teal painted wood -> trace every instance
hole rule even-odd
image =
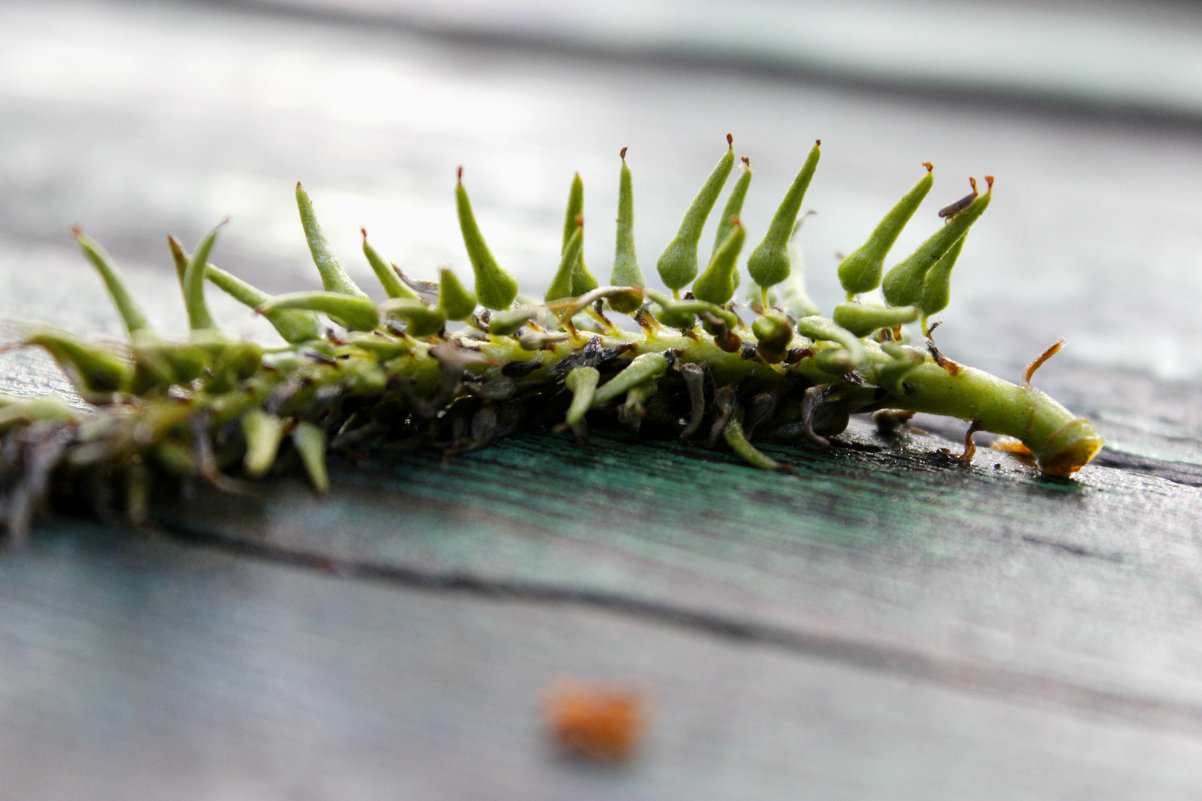
[[[973,692],[675,626],[558,603],[506,601],[359,581],[73,522],[44,529],[28,548],[0,562],[0,764],[4,771],[0,799],[346,798],[379,799],[478,798],[784,798],[800,794],[833,799],[979,797],[1013,798],[1196,798],[1202,741],[1196,734],[1048,702]],[[556,757],[545,741],[540,705],[549,686],[567,675],[639,687],[648,699],[650,725],[639,755],[624,767],[585,766]]]

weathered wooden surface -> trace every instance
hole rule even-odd
[[[1083,94],[1061,112],[799,80],[690,56],[686,66],[634,45],[620,62],[606,43],[579,57],[549,25],[541,53],[462,29],[433,10],[420,37],[385,13],[364,27],[321,4],[307,16],[221,6],[8,3],[0,11],[0,148],[0,319],[39,319],[100,335],[119,329],[65,231],[77,221],[118,256],[164,328],[183,330],[163,234],[193,239],[227,213],[234,219],[213,260],[281,292],[314,280],[289,202],[293,181],[303,178],[350,270],[369,276],[353,255],[361,224],[389,257],[421,276],[443,260],[463,266],[449,191],[462,162],[493,249],[536,287],[556,263],[562,196],[575,169],[589,184],[590,264],[605,272],[619,146],[630,145],[644,267],[648,267],[731,129],[758,169],[746,220],[764,220],[814,137],[826,142],[805,235],[814,295],[826,306],[837,300],[833,254],[853,248],[928,159],[936,161],[939,199],[960,197],[966,174],[996,173],[999,196],[966,250],[939,342],[951,357],[1011,376],[1056,337],[1070,344],[1036,382],[1097,422],[1111,447],[1074,482],[1043,481],[1010,457],[986,451],[966,470],[937,455],[961,427],[923,419],[936,434],[887,444],[859,425],[833,450],[772,451],[798,467],[797,477],[752,472],[722,454],[608,434],[583,447],[551,435],[532,435],[453,460],[379,453],[335,468],[333,493],[320,500],[289,479],[228,499],[202,489],[161,509],[156,532],[57,517],[0,562],[0,798],[685,798],[1195,798],[1202,787],[1202,605],[1198,523],[1202,506],[1202,298],[1199,126],[1185,95],[1130,98],[1112,115]],[[641,686],[652,706],[646,747],[624,768],[591,768],[557,758],[544,741],[539,702],[550,684],[571,675]],[[0,355],[6,393],[63,389],[43,359],[23,352]],[[232,330],[263,333],[243,310],[224,305]],[[1172,124],[1130,114],[1170,102]],[[929,209],[908,243],[937,223]]]

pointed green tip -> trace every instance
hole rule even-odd
[[[475,311],[477,299],[474,294],[465,288],[449,267],[443,267],[440,271],[438,306],[443,312],[448,320],[464,321],[469,319]]]
[[[457,211],[462,236],[475,278],[475,293],[481,306],[496,311],[509,309],[519,292],[517,282],[511,275],[500,267],[489,250],[476,221],[467,192],[462,182],[463,167],[459,167],[457,173],[456,197]]]

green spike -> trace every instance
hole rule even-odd
[[[138,331],[150,329],[147,318],[129,293],[117,267],[107,253],[92,239],[84,235],[79,228],[73,228],[72,234],[86,256],[98,271],[115,306],[124,323],[128,333],[132,334]]]
[[[183,289],[185,303],[190,325],[191,331],[208,330],[215,330],[217,327],[208,310],[204,292],[204,283],[207,261],[219,230],[227,221],[222,221],[205,235],[189,260],[184,272]]]
[[[763,240],[749,256],[747,267],[752,279],[764,290],[786,280],[790,273],[789,241],[792,236],[804,196],[811,181],[820,157],[821,140],[817,140],[802,167],[778,208]]]
[[[443,312],[447,319],[461,321],[469,319],[474,312],[477,304],[475,296],[463,286],[450,268],[443,267],[440,271],[440,277],[438,301],[438,308]]]
[[[669,244],[657,262],[657,269],[664,284],[678,296],[680,289],[688,285],[698,274],[697,248],[704,224],[730,173],[734,163],[733,138],[727,134],[728,148],[686,212],[677,235]]]
[[[734,294],[735,288],[734,278],[737,268],[737,258],[745,239],[745,230],[736,217],[731,223],[730,231],[722,245],[715,251],[707,268],[694,283],[692,290],[697,299],[720,305],[726,304]]]
[[[283,421],[274,415],[259,409],[251,409],[242,417],[241,424],[243,435],[246,442],[246,450],[243,461],[243,470],[251,477],[262,477],[274,464],[285,429]]]
[[[256,311],[264,314],[283,309],[300,309],[323,313],[339,324],[351,330],[369,331],[379,326],[379,317],[376,304],[368,298],[324,291],[303,291],[274,296],[267,302],[257,307]]]
[[[574,267],[581,251],[584,227],[582,218],[579,225],[570,238],[568,243],[563,252],[560,264],[554,277],[544,296],[545,301],[551,301],[573,296]]]
[[[967,232],[928,270],[923,280],[920,302],[923,320],[923,333],[927,333],[927,319],[946,308],[950,298],[950,276],[968,236]]]
[[[917,306],[902,306],[898,307],[848,301],[840,304],[835,309],[833,315],[834,322],[858,337],[864,337],[881,328],[893,328],[916,321],[921,313]]]
[[[462,166],[458,171],[456,194],[459,223],[466,248],[475,276],[475,291],[481,305],[488,309],[500,311],[508,308],[517,296],[518,286],[515,279],[499,267],[485,243],[474,217],[466,191],[462,183]]]
[[[923,280],[930,269],[968,230],[987,208],[992,198],[992,176],[988,176],[989,190],[976,198],[964,209],[950,218],[948,222],[932,235],[908,258],[895,266],[885,275],[882,285],[885,298],[892,305],[907,305],[920,303]]]
[[[310,422],[299,422],[291,435],[293,443],[301,459],[304,468],[315,490],[322,495],[329,490],[329,481],[325,458],[325,431]]]
[[[659,353],[644,353],[637,356],[620,372],[595,391],[592,405],[597,406],[615,398],[628,390],[665,372],[668,366],[667,358]]]
[[[309,197],[299,181],[296,186],[296,198],[301,221],[313,260],[320,273],[324,289],[329,292],[347,295],[366,297],[366,293],[359,288],[341,266],[322,232]]]
[[[564,234],[561,253],[566,250],[574,233],[582,227],[583,215],[583,183],[578,172],[571,184],[565,216]],[[599,284],[584,264],[583,255],[583,246],[581,242],[580,254],[573,266],[571,285],[571,295],[580,296],[596,288]]]
[[[437,335],[442,331],[447,319],[441,308],[428,306],[422,301],[405,298],[389,299],[379,306],[382,317],[394,317],[406,322],[406,332],[413,337],[425,337]]]
[[[366,258],[384,289],[388,297],[395,298],[401,297],[405,298],[418,299],[419,295],[399,278],[395,269],[381,258],[368,242],[366,228],[360,228],[363,239],[362,246]]]
[[[564,383],[568,390],[572,392],[573,397],[565,418],[567,423],[574,426],[584,418],[586,412],[592,406],[600,375],[599,371],[592,367],[582,366],[571,369],[564,379]]]
[[[744,203],[752,177],[752,173],[748,158],[743,157],[739,177],[720,216],[711,256],[716,253],[726,239],[733,227],[733,220],[741,215]],[[738,282],[738,277],[736,273],[736,289]]]
[[[620,174],[615,258],[610,284],[617,286],[645,287],[645,280],[636,256],[633,229],[633,202],[631,173],[625,159],[626,150],[625,146],[620,152],[622,163]],[[642,307],[643,301],[642,296],[631,293],[609,297],[608,303],[615,311],[630,315]]]
[[[872,291],[880,285],[883,270],[884,260],[904,227],[911,218],[933,185],[933,166],[928,162],[923,165],[928,171],[886,215],[873,231],[867,242],[842,260],[838,267],[839,279],[850,300],[856,294]]]

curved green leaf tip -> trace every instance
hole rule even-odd
[[[698,274],[697,249],[704,224],[718,197],[732,169],[734,162],[733,137],[728,133],[727,138],[728,148],[691,204],[683,219],[677,235],[669,244],[657,262],[657,269],[665,285],[675,292],[688,285]]]
[[[619,179],[619,187],[615,258],[610,283],[615,286],[642,288],[646,283],[636,255],[633,228],[633,200],[631,172],[626,161],[627,148],[623,147],[620,152],[622,163]],[[609,297],[608,302],[611,308],[620,313],[631,314],[642,306],[642,296],[634,292]]]
[[[487,246],[476,222],[467,193],[462,182],[463,167],[459,167],[457,173],[456,199],[459,222],[465,246],[475,277],[475,292],[480,304],[488,309],[500,311],[509,308],[517,296],[518,285],[515,279],[498,265]]]
[[[925,162],[926,173],[888,213],[876,227],[867,242],[847,256],[838,266],[839,281],[850,298],[856,294],[868,292],[880,286],[885,258],[906,224],[911,218],[933,185],[933,164]]]
[[[786,280],[790,273],[789,242],[793,233],[804,197],[820,159],[821,140],[817,140],[777,210],[764,238],[748,258],[748,271],[752,279],[765,290]]]

